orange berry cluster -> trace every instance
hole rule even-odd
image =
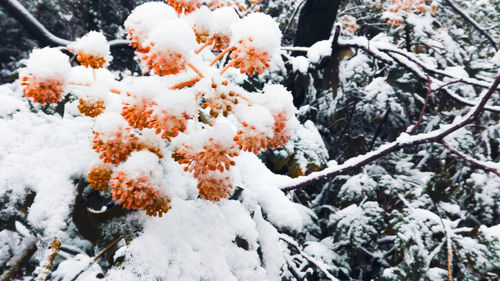
[[[82,65],[88,68],[89,67],[95,69],[103,68],[105,63],[106,63],[106,59],[102,57],[93,56],[93,55],[86,54],[83,52],[79,51],[77,57],[77,61]]]
[[[240,68],[240,73],[245,73],[251,76],[256,72],[260,74],[266,69],[270,67],[269,62],[270,58],[268,52],[261,52],[255,49],[251,44],[247,44],[244,40],[240,40],[234,51],[230,55],[234,67]],[[250,37],[248,40],[253,41]]]
[[[94,131],[93,148],[97,153],[100,153],[99,158],[105,163],[118,164],[126,160],[131,153],[138,147],[138,138],[134,133],[130,133],[128,128],[123,132],[119,131],[114,133],[110,136],[109,135]],[[103,134],[106,138],[105,140],[101,137]]]
[[[56,79],[46,79],[40,80],[30,74],[26,76],[22,77],[21,85],[24,86],[23,91],[26,97],[33,98],[34,102],[42,104],[51,104],[56,103],[60,101],[64,92],[64,82]]]
[[[91,170],[88,174],[88,182],[96,191],[103,190],[106,192],[108,191],[108,187],[111,177],[113,170],[112,172],[112,168],[110,165],[102,164],[98,164],[93,166]]]
[[[212,48],[215,51],[221,51],[229,47],[230,41],[230,39],[228,35],[222,34],[217,34],[217,33],[213,35],[211,39],[213,43]]]
[[[84,115],[92,118],[97,116],[104,112],[105,108],[104,101],[100,100],[94,101],[88,101],[83,99],[79,99],[79,103],[78,108],[80,112]]]

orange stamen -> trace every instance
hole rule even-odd
[[[219,54],[210,64],[210,66],[212,66],[226,54],[231,51],[235,50],[237,48],[233,47],[230,47],[228,48]]]

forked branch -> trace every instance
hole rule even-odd
[[[500,84],[500,74],[493,82],[489,89],[482,94],[474,107],[470,109],[466,115],[460,118],[456,118],[454,122],[439,129],[434,131],[411,136],[406,133],[402,133],[394,142],[383,145],[377,149],[366,154],[352,158],[340,165],[332,166],[321,171],[312,173],[310,175],[288,180],[287,184],[282,184],[281,189],[285,191],[289,191],[309,186],[324,180],[332,178],[339,175],[346,174],[355,171],[363,166],[391,153],[398,151],[403,148],[428,143],[442,142],[443,138],[472,123],[479,117],[484,110],[487,102],[489,100]]]

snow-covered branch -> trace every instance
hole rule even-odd
[[[48,45],[54,47],[67,46],[72,43],[72,41],[61,38],[55,35],[51,32],[30,13],[19,1],[15,0],[0,0],[0,6],[4,8],[7,13],[18,21],[30,34],[32,36],[43,44]],[[130,41],[123,39],[116,39],[109,42],[111,48],[115,48],[128,47]]]
[[[458,151],[450,146],[446,141],[442,140],[441,142],[445,148],[455,155],[469,164],[473,166],[475,166],[485,170],[491,172],[500,177],[500,172],[498,169],[498,164],[490,162],[481,161],[474,158]]]
[[[494,81],[488,90],[483,93],[476,104],[465,116],[458,118],[451,124],[444,126],[437,130],[430,132],[411,136],[406,133],[402,133],[394,142],[383,145],[377,149],[366,154],[349,159],[341,165],[335,165],[318,172],[312,173],[307,176],[291,179],[280,188],[283,190],[288,191],[305,187],[323,180],[354,171],[382,157],[406,147],[427,143],[440,142],[445,137],[473,122],[478,118],[485,108],[487,102],[496,90],[500,84],[500,74]]]
[[[468,22],[491,42],[493,47],[497,50],[498,50],[498,46],[499,42],[496,42],[491,35],[490,36],[486,30],[488,29],[483,27],[476,21],[460,8],[451,0],[443,0],[454,10],[464,19]]]

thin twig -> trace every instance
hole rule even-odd
[[[483,35],[490,41],[494,48],[494,49],[498,51],[498,45],[497,47],[498,42],[497,42],[486,32],[487,28],[484,28],[477,22],[456,5],[452,0],[443,0],[464,19],[468,22],[477,30]]]
[[[477,160],[473,158],[458,151],[450,146],[446,141],[442,140],[441,143],[445,148],[453,154],[455,155],[469,164],[480,168],[493,173],[499,177],[500,177],[500,173],[495,166],[491,165],[487,162]]]
[[[290,27],[293,22],[296,15],[300,9],[300,8],[306,1],[307,0],[302,0],[297,6],[294,10],[283,32],[282,40],[284,40],[284,39],[287,34]]]
[[[74,281],[83,273],[89,268],[105,253],[112,247],[116,245],[123,237],[120,236],[109,244],[100,252],[95,256],[91,259],[93,260],[77,274],[70,280],[73,281]]]

